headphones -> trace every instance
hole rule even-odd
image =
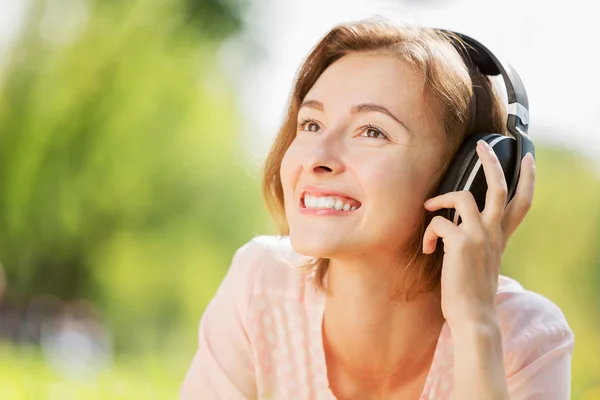
[[[472,192],[480,212],[484,210],[487,184],[482,166],[476,151],[476,145],[479,140],[484,140],[495,152],[503,169],[508,189],[507,204],[514,196],[519,179],[521,159],[530,151],[535,158],[535,148],[527,133],[529,124],[529,110],[528,100],[525,88],[519,76],[513,67],[506,62],[502,62],[489,50],[479,42],[463,34],[446,30],[436,29],[441,33],[445,34],[465,61],[470,60],[475,67],[485,76],[494,76],[501,75],[505,84],[508,97],[508,110],[507,128],[512,137],[494,133],[475,132],[466,137],[451,163],[438,188],[436,196],[450,192],[466,190]],[[460,217],[453,209],[442,209],[438,213],[456,224],[460,223]],[[452,36],[460,39],[456,40]]]

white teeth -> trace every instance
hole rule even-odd
[[[352,211],[358,208],[349,204],[345,204],[342,200],[336,199],[332,197],[320,197],[306,194],[304,198],[304,204],[306,208],[315,209],[331,209],[347,211],[352,210]]]
[[[319,198],[318,200],[317,198],[313,196],[310,201],[310,204],[312,208],[316,207],[318,202],[319,202]]]

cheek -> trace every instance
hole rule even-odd
[[[282,183],[282,185],[285,190],[286,183],[289,179],[290,173],[290,169],[291,164],[290,159],[289,152],[286,152],[283,157],[280,166],[280,175]]]
[[[431,185],[430,177],[425,167],[411,160],[400,162],[396,159],[383,160],[379,162],[361,170],[363,189],[369,198],[369,212],[379,216],[378,221],[384,215],[384,220],[395,221],[394,225],[399,220],[406,221],[410,220],[410,226],[420,218],[427,191]]]
[[[301,167],[298,156],[297,151],[295,151],[295,146],[292,144],[285,153],[282,159],[280,169],[280,174],[285,203],[287,203],[289,198],[293,195],[292,191],[295,186],[295,182],[298,176],[298,172]]]

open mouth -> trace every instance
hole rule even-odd
[[[345,211],[347,212],[356,210],[361,207],[361,203],[354,199],[342,196],[322,195],[311,194],[309,191],[302,193],[301,198],[301,207],[309,209],[328,210]]]

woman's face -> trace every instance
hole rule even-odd
[[[361,54],[351,54],[337,61],[324,72],[308,93],[299,111],[296,136],[283,158],[281,172],[286,216],[290,230],[290,240],[295,251],[308,256],[339,259],[374,253],[396,253],[402,250],[420,222],[426,194],[441,163],[443,130],[440,123],[427,115],[424,104],[424,81],[404,62],[392,56]]]

